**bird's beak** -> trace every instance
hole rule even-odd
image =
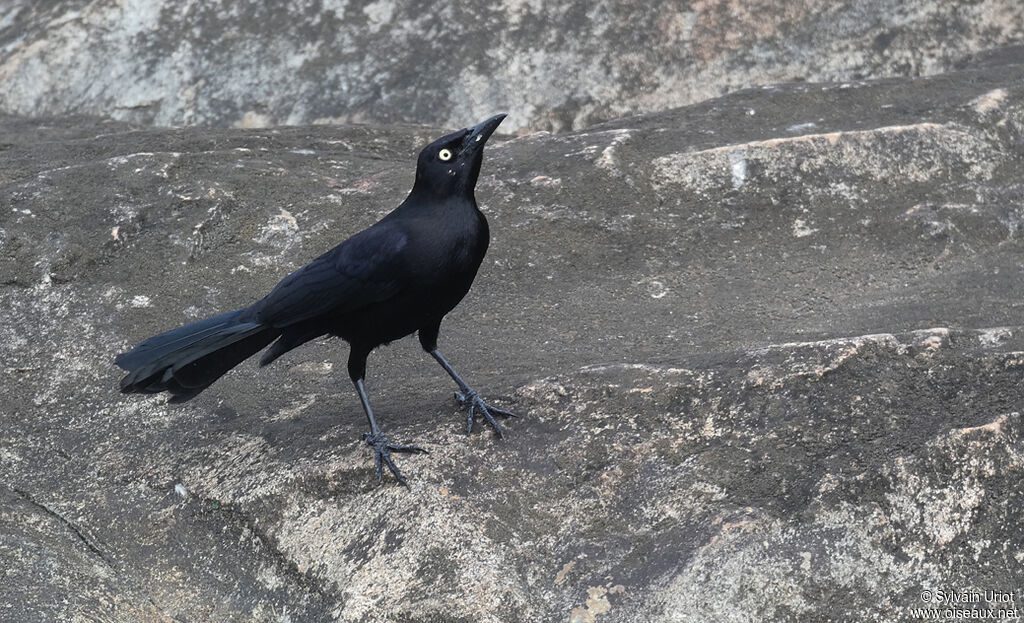
[[[464,144],[473,151],[479,150],[494,132],[507,115],[503,113],[494,116],[474,126],[467,128],[468,134],[464,140]]]

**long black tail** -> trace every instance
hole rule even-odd
[[[115,363],[129,373],[120,382],[121,391],[125,393],[155,393],[166,391],[171,394],[170,403],[184,402],[197,395],[228,371],[266,346],[281,334],[281,330],[254,321],[244,308],[195,322],[152,337],[142,342],[129,351],[116,356]]]

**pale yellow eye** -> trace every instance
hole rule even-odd
[[[452,156],[452,152],[447,149],[441,149],[438,153],[439,159],[443,161],[447,161],[451,160]]]

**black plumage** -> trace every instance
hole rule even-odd
[[[506,115],[498,115],[479,124],[441,138],[424,148],[419,155],[414,186],[407,198],[387,216],[284,278],[268,295],[248,307],[218,315],[151,337],[114,360],[129,373],[120,382],[124,393],[169,392],[171,402],[181,402],[196,396],[236,365],[269,345],[259,363],[265,366],[293,348],[322,335],[342,337],[351,346],[347,369],[360,397],[371,430],[364,437],[374,449],[377,477],[381,480],[386,465],[401,483],[406,484],[390,457],[390,452],[423,452],[421,448],[391,444],[375,420],[363,382],[368,354],[376,347],[418,331],[420,343],[458,384],[460,398],[469,408],[467,426],[471,431],[474,415],[479,412],[500,436],[504,432],[493,416],[513,414],[485,402],[450,366],[436,348],[441,321],[462,299],[469,290],[489,245],[489,227],[475,200],[474,191],[481,167],[484,144]]]

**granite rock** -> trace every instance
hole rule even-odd
[[[2,621],[620,621],[895,621],[951,591],[1008,594],[1016,601],[973,604],[993,608],[1021,603],[1024,572],[1022,409],[1024,346],[1021,224],[1024,220],[1024,57],[1012,49],[989,61],[935,77],[761,87],[671,111],[619,119],[579,132],[492,138],[477,193],[494,232],[491,249],[471,294],[442,326],[441,349],[483,395],[519,413],[502,441],[480,428],[468,437],[448,378],[408,339],[371,356],[368,383],[382,424],[395,440],[426,446],[430,455],[399,458],[412,488],[375,484],[361,410],[344,372],[344,343],[313,342],[262,371],[248,361],[185,406],[167,405],[161,397],[120,396],[113,356],[146,336],[184,322],[246,304],[291,270],[385,214],[411,185],[415,152],[441,128],[318,126],[272,129],[161,129],[87,117],[0,118],[0,361],[0,584]]]
[[[526,0],[425,5],[411,0],[300,0],[295,2],[162,0],[10,0],[0,14],[0,112],[22,115],[94,114],[144,124],[254,127],[349,122],[407,122],[462,126],[504,110],[511,113],[503,128],[559,131],[584,128],[598,121],[694,103],[745,87],[791,81],[830,82],[886,77],[931,75],[957,69],[982,50],[1024,43],[1024,5],[1017,0],[708,0],[654,4],[583,0],[553,3]]]

